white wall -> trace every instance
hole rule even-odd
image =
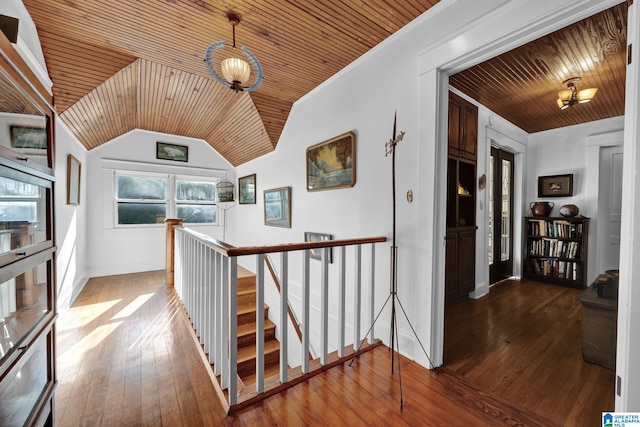
[[[597,205],[597,188],[588,190],[595,185],[590,179],[590,175],[598,174],[598,170],[589,169],[588,152],[589,154],[588,139],[593,136],[622,130],[624,125],[624,117],[616,117],[608,119],[531,134],[529,138],[527,157],[527,171],[529,178],[526,182],[526,195],[527,207],[530,202],[542,200],[552,202],[554,206],[551,215],[560,216],[559,209],[563,204],[576,204],[580,210],[580,214],[591,218],[590,223],[587,283],[591,283],[601,272],[597,272],[595,245],[597,241],[596,228],[598,218]],[[537,190],[537,176],[569,174],[573,173],[573,197],[538,198]],[[528,210],[527,215],[532,214]]]
[[[55,192],[56,211],[55,211],[57,255],[57,276],[58,310],[62,311],[68,308],[78,295],[90,276],[87,270],[87,255],[88,251],[87,224],[88,192],[87,187],[87,151],[59,118],[56,122],[55,136],[56,142],[55,175],[56,175]],[[67,163],[69,153],[81,162],[80,193],[80,205],[67,205]]]
[[[165,268],[165,224],[131,227],[116,227],[114,205],[114,170],[124,170],[150,172],[219,178],[226,178],[235,183],[235,175],[232,166],[212,148],[202,140],[175,136],[140,130],[133,130],[92,150],[87,154],[87,234],[88,248],[87,269],[90,277],[146,271],[161,270]],[[189,146],[187,163],[156,159],[156,141]],[[189,226],[218,239],[223,239],[223,222],[221,218],[218,226]]]

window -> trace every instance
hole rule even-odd
[[[191,181],[180,179],[176,179],[176,197],[177,217],[183,219],[185,223],[216,223],[217,209],[215,203],[216,188],[214,182],[198,181]]]
[[[123,175],[116,175],[116,183],[117,223],[121,225],[128,224],[148,224],[163,223],[167,214],[167,178],[163,177]]]
[[[216,187],[216,180],[199,177],[178,177],[174,175],[129,172],[117,171],[116,176],[116,203],[117,225],[161,224],[168,217],[182,218],[185,223],[217,224]]]

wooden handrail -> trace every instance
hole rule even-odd
[[[387,237],[383,236],[377,237],[350,239],[332,240],[312,242],[296,243],[268,246],[240,247],[230,247],[227,251],[227,256],[241,256],[259,254],[264,254],[276,252],[284,252],[340,246],[348,246],[375,243],[379,243],[387,241]]]
[[[387,237],[383,236],[364,238],[360,238],[311,242],[293,243],[277,245],[259,246],[235,247],[219,240],[185,227],[174,227],[180,230],[195,237],[211,248],[227,256],[232,257],[273,253],[278,252],[285,252],[321,248],[330,247],[360,245],[361,244],[379,243],[387,241]]]
[[[299,326],[297,319],[290,305],[287,303],[287,309],[289,317],[293,325],[300,342],[302,342],[302,333]],[[266,265],[269,270],[275,285],[280,294],[280,285],[278,277],[272,264],[266,253],[263,256]],[[310,351],[308,355],[309,360],[314,360]]]

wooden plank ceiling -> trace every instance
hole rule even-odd
[[[624,115],[626,56],[627,10],[630,0],[607,10],[451,76],[450,85],[486,106],[491,110],[529,133],[537,132],[612,117]],[[565,89],[562,82],[573,77],[581,77],[578,89],[594,87],[599,90],[591,102],[577,105],[561,111],[556,103],[558,91]]]
[[[246,1],[174,0],[101,1],[23,0],[37,27],[50,75],[54,83],[55,106],[61,118],[89,150],[135,128],[145,129],[204,139],[233,165],[238,165],[272,151],[276,145],[293,103],[311,90],[435,4],[437,0],[416,0],[349,2],[334,0],[250,0]],[[620,5],[454,75],[450,79],[451,85],[530,133],[624,114],[626,23],[628,1]],[[224,14],[230,10],[240,13],[243,20],[237,28],[237,42],[252,50],[262,63],[265,75],[263,84],[256,92],[236,94],[215,82],[207,73],[203,60],[204,51],[212,41],[231,38],[231,28]],[[556,104],[557,92],[563,89],[562,81],[575,75],[583,79],[577,88],[598,87],[598,93],[592,102],[560,112]]]
[[[435,4],[437,0],[415,0],[352,2],[333,0],[283,0],[261,1],[170,0],[102,1],[23,0],[36,25],[53,86],[55,106],[60,117],[87,148],[91,149],[135,128],[164,132],[204,139],[235,166],[273,151],[294,102]],[[236,94],[215,82],[207,73],[203,60],[204,51],[212,41],[231,39],[231,27],[225,15],[230,10],[240,13],[243,19],[236,31],[237,43],[248,47],[261,61],[265,75],[263,85],[255,92]]]

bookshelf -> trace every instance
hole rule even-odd
[[[587,286],[587,258],[589,218],[580,216],[575,218],[557,217],[525,217],[524,229],[526,233],[523,258],[524,262],[523,278],[583,289]]]

